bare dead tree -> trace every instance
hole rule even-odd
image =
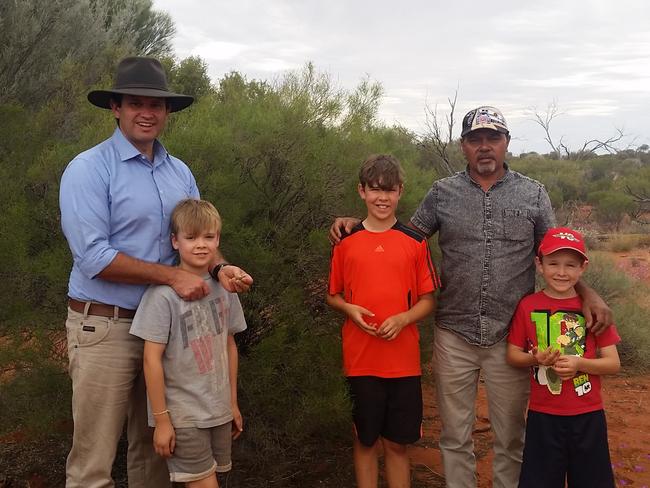
[[[532,115],[532,120],[543,129],[545,136],[544,140],[548,143],[554,153],[560,158],[581,160],[593,155],[598,151],[605,151],[611,154],[615,154],[627,148],[631,147],[631,143],[625,148],[618,147],[618,144],[627,136],[622,129],[616,128],[616,134],[606,139],[593,139],[585,141],[582,146],[578,151],[571,151],[568,146],[564,143],[564,136],[560,137],[559,141],[555,143],[551,134],[551,127],[553,120],[563,114],[559,110],[556,99],[547,106],[545,113],[541,113],[534,107],[528,109]]]
[[[447,98],[450,109],[449,114],[445,116],[444,125],[438,113],[437,104],[432,109],[429,104],[425,104],[425,121],[426,131],[421,141],[420,145],[429,150],[440,158],[438,162],[442,170],[452,176],[455,172],[449,153],[449,149],[453,141],[453,130],[455,122],[454,116],[457,101],[458,89],[456,89],[453,98]]]
[[[650,224],[650,222],[646,218],[650,211],[650,193],[646,190],[637,191],[633,189],[627,184],[624,192],[632,197],[637,206],[636,210],[631,216],[636,222],[643,224]]]
[[[551,125],[553,120],[557,117],[562,114],[559,110],[556,100],[553,100],[553,102],[549,103],[544,113],[539,112],[536,107],[531,107],[529,110],[533,116],[532,120],[542,128],[545,134],[544,140],[548,143],[552,150],[552,152],[557,154],[558,158],[562,158],[563,151],[567,158],[570,153],[567,147],[563,142],[563,136],[560,138],[558,144],[554,143],[551,133]]]
[[[616,128],[617,134],[605,140],[594,139],[587,141],[585,141],[582,147],[578,152],[578,159],[582,159],[583,155],[592,154],[599,150],[603,150],[611,154],[615,154],[622,150],[614,146],[614,144],[619,142],[626,136],[622,129]]]

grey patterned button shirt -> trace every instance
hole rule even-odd
[[[547,230],[556,224],[549,197],[543,185],[532,179],[509,169],[505,164],[506,174],[486,192],[469,175],[468,170],[435,182],[410,221],[429,237],[439,231],[438,243],[442,253],[440,272],[442,285],[436,315],[436,325],[458,333],[471,344],[486,347],[497,343],[507,335],[509,322],[520,299],[525,295],[534,291],[535,270],[534,257],[538,245]]]

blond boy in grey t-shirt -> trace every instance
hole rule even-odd
[[[237,401],[237,380],[238,354],[233,335],[246,329],[246,324],[237,294],[225,291],[220,284],[210,277],[209,270],[214,262],[219,242],[221,219],[216,209],[207,201],[188,199],[180,202],[173,211],[171,218],[172,244],[179,254],[181,268],[204,277],[211,289],[210,294],[197,301],[183,301],[169,285],[151,286],[143,296],[129,332],[145,340],[144,353],[144,370],[147,388],[150,426],[154,427],[154,449],[167,460],[171,481],[182,482],[189,488],[218,488],[216,473],[231,470],[231,438],[236,438],[242,431],[242,418]]]

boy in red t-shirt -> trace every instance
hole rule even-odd
[[[375,155],[367,159],[360,168],[358,191],[368,210],[367,217],[333,249],[327,303],[347,315],[343,328],[343,369],[348,381],[352,401],[355,431],[354,446],[354,461],[357,484],[363,488],[375,488],[378,483],[378,450],[380,442],[383,447],[388,487],[410,487],[410,466],[406,447],[421,437],[422,405],[419,336],[416,322],[426,317],[434,308],[433,292],[438,285],[425,237],[398,222],[395,215],[398,202],[403,190],[403,174],[398,159],[388,155]]]
[[[598,335],[591,333],[585,326],[581,300],[574,287],[587,267],[588,262],[582,234],[567,228],[555,228],[548,231],[541,242],[536,260],[537,270],[545,280],[546,288],[521,300],[513,317],[508,341],[507,362],[515,367],[531,367],[531,389],[522,468],[519,483],[519,488],[564,488],[567,482],[569,488],[614,488],[614,481],[609,454],[606,423],[600,391],[600,375],[618,373],[620,365],[616,344],[621,340],[614,326],[610,326]]]

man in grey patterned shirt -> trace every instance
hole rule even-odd
[[[518,301],[525,295],[534,291],[535,279],[534,258],[537,247],[547,229],[556,225],[549,197],[542,184],[510,169],[505,161],[510,135],[503,114],[495,107],[482,106],[467,113],[462,122],[461,147],[468,164],[466,171],[435,181],[408,224],[428,237],[438,232],[438,241],[442,254],[440,273],[442,285],[438,302],[434,348],[434,363],[438,408],[442,422],[440,445],[448,488],[472,488],[476,486],[475,459],[473,449],[472,432],[475,419],[475,402],[479,376],[482,371],[488,395],[489,416],[494,433],[493,488],[513,488],[517,486],[524,440],[525,413],[529,387],[528,372],[511,367],[505,362],[506,339],[509,323]],[[585,302],[585,316],[595,330],[611,323],[611,311],[593,290],[581,284],[578,290]],[[347,229],[357,219],[337,219],[330,230],[332,240],[337,241],[342,225]]]

